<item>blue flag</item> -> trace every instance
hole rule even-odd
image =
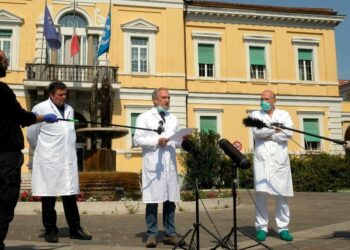
[[[52,50],[56,50],[60,49],[61,45],[61,39],[60,35],[57,31],[55,27],[51,16],[49,11],[47,7],[47,5],[45,5],[44,24],[44,31],[43,33],[47,41],[49,46]]]
[[[98,51],[97,56],[98,57],[105,53],[109,51],[110,42],[111,32],[111,11],[109,11],[109,13],[107,17],[104,30],[101,41],[99,47]]]

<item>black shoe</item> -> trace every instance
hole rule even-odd
[[[78,230],[71,230],[70,233],[70,238],[72,239],[87,240],[91,240],[92,238],[92,236],[86,233],[81,229],[76,229]]]
[[[45,236],[45,241],[51,243],[58,243],[58,237],[56,232],[47,232],[49,233],[45,233],[44,238]]]

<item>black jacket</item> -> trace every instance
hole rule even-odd
[[[36,122],[36,116],[31,112],[24,110],[16,99],[14,92],[9,88],[7,84],[0,82],[0,152],[6,152],[19,151],[24,148],[24,139],[21,127],[30,126]]]

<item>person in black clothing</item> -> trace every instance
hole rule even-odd
[[[10,223],[14,217],[14,212],[19,196],[21,177],[21,167],[23,163],[23,155],[21,151],[24,147],[24,138],[21,128],[39,122],[44,122],[53,123],[58,121],[56,114],[37,115],[31,112],[24,110],[16,99],[14,92],[10,89],[8,85],[0,81],[0,112],[1,116],[0,123],[0,203],[0,250],[5,248],[4,243]],[[0,78],[5,77],[8,66],[8,60],[4,52],[0,49]]]

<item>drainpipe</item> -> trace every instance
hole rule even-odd
[[[185,88],[188,92],[187,76],[188,78],[187,71],[187,50],[186,46],[187,46],[186,40],[187,42],[186,35],[186,20],[188,4],[192,3],[192,0],[184,0],[184,4],[183,19],[183,23],[184,41],[184,62],[185,84]],[[188,127],[188,94],[186,97],[186,127]]]

